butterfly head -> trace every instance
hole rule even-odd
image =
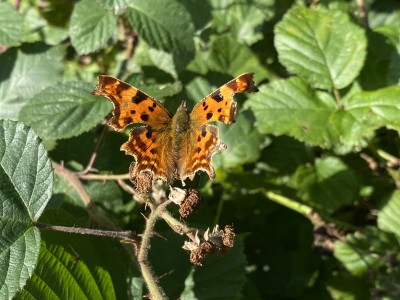
[[[189,124],[190,120],[189,113],[186,103],[187,102],[183,100],[181,104],[178,108],[176,113],[173,118],[172,123],[173,128],[176,133],[186,133],[189,128]]]

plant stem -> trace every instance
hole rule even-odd
[[[129,173],[125,174],[91,174],[79,175],[80,178],[86,180],[120,180],[129,179],[130,177]]]
[[[157,300],[162,299],[166,299],[166,295],[162,289],[158,284],[157,279],[154,275],[148,262],[148,251],[150,247],[150,240],[153,234],[155,225],[157,221],[165,210],[168,205],[173,202],[170,200],[168,200],[163,203],[155,208],[150,214],[146,222],[146,226],[142,236],[142,241],[139,249],[138,256],[138,262],[141,269],[142,274],[152,299],[156,299]]]
[[[312,212],[312,208],[306,205],[299,203],[298,202],[291,199],[275,193],[271,192],[263,191],[264,195],[273,201],[284,206],[288,207],[288,208],[297,212],[307,217]]]
[[[108,237],[137,242],[139,239],[138,235],[132,231],[112,231],[93,229],[88,228],[72,227],[54,225],[36,222],[33,224],[38,228],[44,230],[50,230],[70,233],[99,236]]]
[[[364,25],[367,29],[369,27],[369,23],[367,11],[365,5],[365,0],[356,0],[357,4],[359,13],[359,17],[363,20],[364,24]]]
[[[77,173],[80,175],[84,175],[88,173],[89,173],[92,168],[97,157],[98,152],[103,141],[105,136],[105,134],[107,131],[107,126],[105,126],[103,125],[102,129],[94,150],[89,161],[89,162],[84,170],[80,172]]]
[[[75,188],[83,202],[83,203],[86,208],[90,208],[93,204],[94,205],[90,196],[83,185],[80,181],[79,178],[76,173],[64,168],[64,166],[59,164],[55,162],[51,162],[55,172],[62,177],[71,184],[71,186]]]

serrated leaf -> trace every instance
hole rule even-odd
[[[344,205],[353,204],[359,188],[359,184],[356,176],[341,160],[335,157],[325,157],[327,158],[317,160],[314,167],[304,166],[300,166],[293,178],[294,182],[293,183],[298,191],[300,197],[314,208],[322,212],[331,213]]]
[[[151,47],[162,50],[172,54],[176,68],[180,72],[194,56],[195,50],[193,38],[195,34],[194,30],[194,26],[190,16],[185,7],[177,1],[171,0],[156,0],[152,1],[142,0],[136,0],[127,11],[127,16],[134,27],[138,32],[140,37],[144,39]]]
[[[287,134],[305,142],[323,147],[329,147],[335,144],[339,138],[339,134],[333,121],[333,116],[338,109],[334,99],[330,98],[319,97],[302,79],[293,77],[286,80],[277,80],[268,85],[260,87],[260,91],[251,96],[246,103],[253,111],[257,121],[256,125],[260,132],[278,135]]]
[[[338,89],[343,88],[349,85],[359,73],[363,65],[366,53],[366,40],[364,32],[361,28],[351,22],[347,14],[337,11],[322,11],[312,10],[305,7],[296,7],[288,12],[275,28],[275,45],[277,49],[280,62],[291,72],[299,75],[305,78],[314,87],[328,89],[334,88]]]
[[[210,46],[211,47],[209,57],[205,59],[204,63],[209,66],[210,70],[217,71],[224,74],[228,74],[234,77],[246,72],[254,72],[256,81],[267,78],[269,75],[267,70],[261,66],[259,60],[255,54],[251,51],[249,47],[239,43],[228,35],[222,35],[224,36],[219,36],[213,39]]]
[[[49,87],[36,95],[22,108],[19,118],[24,122],[32,126],[43,139],[56,140],[75,136],[89,130],[101,122],[111,109],[110,103],[98,97],[92,96],[90,93],[93,88],[93,85],[81,82],[68,82]]]
[[[399,253],[399,245],[393,235],[384,232],[375,227],[367,227],[362,231],[347,235],[345,241],[336,241],[334,254],[336,258],[344,264],[346,268],[354,275],[361,275],[368,271],[372,271],[382,267],[386,264],[388,264],[387,257],[389,253]]]
[[[48,86],[54,85],[57,81],[61,80],[61,74],[63,67],[61,62],[64,55],[64,47],[50,47],[41,43],[25,44],[18,48],[11,48],[4,53],[0,54],[0,118],[15,119],[16,121],[19,111],[26,101],[39,91]]]
[[[31,294],[34,299],[52,298],[63,299],[127,299],[128,276],[138,276],[138,272],[121,243],[113,239],[86,235],[78,235],[46,230],[42,232],[42,240],[39,261],[32,277],[27,283],[23,291],[18,295],[18,299],[25,299]],[[47,224],[54,224],[71,227],[84,226],[90,221],[86,211],[67,206],[63,206],[68,209],[49,210],[42,216],[41,221]],[[50,295],[49,298],[42,295]]]
[[[362,92],[355,94],[344,102],[346,111],[365,129],[368,128],[371,130],[384,126],[395,130],[400,131],[400,108],[398,104],[398,100],[400,96],[400,86],[393,86],[369,92]]]
[[[237,298],[245,282],[245,273],[246,259],[243,253],[244,247],[242,240],[238,238],[235,240],[235,244],[233,248],[231,248],[226,256],[222,257],[213,256],[208,258],[206,262],[202,268],[192,268],[192,272],[188,276],[185,281],[185,288],[181,295],[181,299],[185,300],[194,299],[233,299]]]
[[[250,111],[243,111],[238,114],[235,124],[225,125],[218,125],[220,132],[220,139],[228,146],[227,150],[224,150],[213,158],[213,165],[216,167],[227,169],[248,163],[255,162],[260,157],[261,145],[264,140],[263,136],[256,130],[254,130],[254,118]]]
[[[15,10],[11,4],[4,2],[0,3],[0,45],[9,46],[14,46],[19,45],[21,40],[23,29],[23,17]]]
[[[25,284],[27,280],[32,274],[37,262],[40,243],[40,234],[38,229],[32,226],[42,213],[50,198],[52,192],[53,176],[51,163],[44,147],[33,130],[20,123],[7,120],[0,120],[0,229],[1,233],[0,240],[0,285],[0,299],[11,299]]]
[[[71,42],[77,52],[81,55],[90,53],[100,49],[106,46],[108,40],[111,38],[117,27],[117,19],[112,12],[99,5],[96,0],[82,0],[75,5],[71,18],[70,34],[71,38]]]
[[[229,31],[236,40],[244,44],[249,45],[253,44],[263,38],[262,27],[263,22],[267,21],[266,14],[267,12],[272,17],[272,8],[273,2],[269,0],[269,3],[261,3],[261,1],[241,2],[230,0],[212,0],[211,3],[213,7],[212,14],[213,12],[213,22],[212,26],[220,33]],[[267,6],[268,4],[271,6],[269,12]]]
[[[129,6],[135,2],[134,0],[98,0],[98,3],[103,6],[103,7],[113,11],[115,13],[113,14],[119,15],[125,11]]]
[[[396,191],[389,197],[388,201],[384,207],[379,211],[378,216],[377,223],[378,221],[378,227],[383,230],[394,233],[400,240],[400,191]]]

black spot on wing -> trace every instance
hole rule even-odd
[[[139,90],[137,90],[136,95],[132,97],[132,102],[136,104],[138,104],[147,99],[147,97],[144,93]]]
[[[206,118],[208,120],[212,118],[213,114],[214,113],[207,113]]]
[[[146,138],[150,139],[152,136],[152,132],[151,128],[149,128],[146,133]]]
[[[148,121],[149,117],[149,115],[147,114],[142,114],[140,117],[142,121]]]
[[[221,102],[223,100],[223,96],[220,92],[219,89],[217,90],[213,93],[211,94],[211,98],[215,100],[217,102]]]

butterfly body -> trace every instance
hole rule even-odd
[[[114,103],[114,116],[108,123],[119,131],[132,123],[141,123],[145,126],[134,127],[130,134],[128,142],[122,145],[121,149],[135,157],[135,161],[131,169],[131,175],[133,179],[142,172],[150,172],[155,178],[159,178],[169,182],[176,178],[183,181],[187,178],[193,179],[195,174],[199,170],[205,171],[212,180],[216,176],[211,164],[212,156],[227,147],[219,138],[218,126],[206,124],[212,121],[218,121],[225,124],[235,123],[236,103],[233,99],[234,93],[251,92],[259,91],[254,84],[252,73],[245,73],[232,80],[212,93],[196,104],[190,113],[184,100],[173,116],[161,103],[134,87],[113,77],[103,75],[98,77],[98,84],[92,94],[106,96]]]

